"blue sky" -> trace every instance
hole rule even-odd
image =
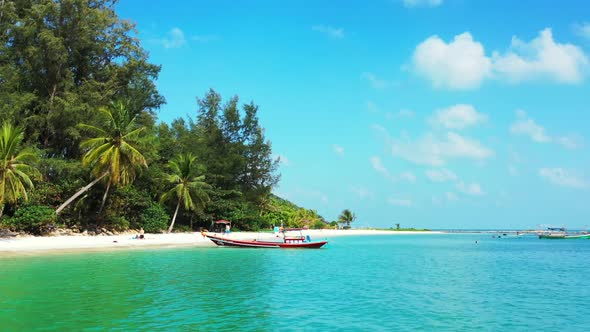
[[[440,0],[309,1],[155,1],[121,0],[116,9],[120,16],[136,22],[142,44],[150,53],[150,61],[163,66],[157,85],[167,101],[158,114],[162,122],[196,113],[195,98],[213,87],[226,98],[238,94],[243,102],[255,101],[260,107],[260,118],[277,156],[281,156],[281,182],[274,192],[333,220],[343,208],[350,208],[359,216],[355,226],[390,227],[396,222],[408,227],[450,228],[534,228],[541,224],[564,225],[572,229],[590,225],[590,162],[588,134],[590,124],[590,4],[585,1],[492,1]]]

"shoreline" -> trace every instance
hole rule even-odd
[[[208,239],[201,236],[199,232],[191,233],[153,234],[146,234],[146,239],[134,239],[132,234],[103,236],[92,236],[70,235],[47,237],[37,237],[33,236],[10,238],[0,238],[0,257],[13,256],[25,256],[56,253],[71,253],[118,250],[190,247],[216,247],[216,245]],[[432,234],[443,234],[443,232],[429,231],[398,231],[376,230],[307,230],[303,231],[303,235],[309,235],[315,240],[327,237],[354,236],[399,235]],[[229,236],[236,239],[251,239],[271,236],[273,233],[261,232],[232,232]]]

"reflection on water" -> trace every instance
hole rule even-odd
[[[584,319],[590,315],[586,300],[590,294],[587,281],[590,265],[584,263],[590,252],[590,241],[544,241],[533,238],[515,239],[492,239],[484,235],[418,235],[334,238],[325,250],[302,250],[214,248],[168,249],[0,258],[0,324],[3,330],[110,330],[156,330],[161,329],[184,330],[377,330],[405,329],[448,330],[585,330]]]

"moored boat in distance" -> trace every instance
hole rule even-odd
[[[305,236],[301,234],[296,236],[289,236],[285,234],[285,232],[292,231],[302,231],[302,229],[285,229],[283,232],[283,236],[266,240],[255,239],[249,240],[240,240],[227,237],[209,234],[208,232],[201,232],[202,236],[206,237],[219,246],[255,248],[281,248],[285,249],[289,248],[312,249],[319,249],[329,242],[325,241],[312,241],[309,235]]]
[[[550,227],[545,231],[539,231],[538,235],[540,239],[590,239],[590,235],[588,232],[576,233],[567,233],[565,227],[553,228],[555,227]]]

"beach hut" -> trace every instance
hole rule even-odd
[[[226,226],[230,226],[231,229],[231,221],[220,219],[222,220],[213,221],[211,224],[210,228],[212,232],[219,233],[224,233],[226,228]]]

